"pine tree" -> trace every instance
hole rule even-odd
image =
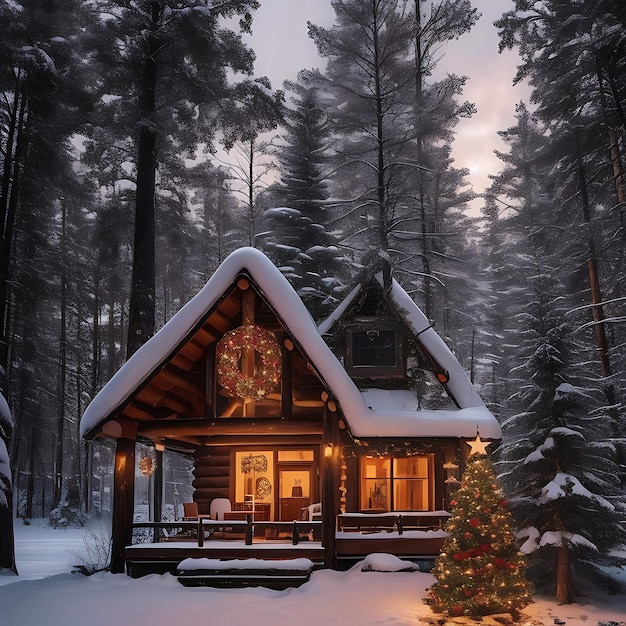
[[[499,291],[500,308],[506,313],[506,325],[499,340],[510,371],[499,371],[513,393],[501,408],[504,437],[499,453],[498,468],[516,523],[528,539],[522,548],[528,553],[530,578],[541,591],[554,594],[561,603],[573,602],[578,576],[611,583],[600,568],[611,561],[610,552],[619,542],[623,533],[619,523],[619,473],[614,420],[610,419],[610,406],[602,402],[599,377],[590,375],[591,351],[583,345],[584,333],[575,333],[570,325],[584,326],[584,312],[576,304],[580,302],[579,285],[585,270],[585,243],[577,239],[578,224],[554,191],[554,177],[561,174],[551,166],[551,138],[545,137],[540,125],[522,104],[517,109],[518,125],[501,133],[511,152],[498,155],[507,164],[490,188],[490,232],[499,231],[492,244],[498,266],[493,268],[493,287]],[[502,210],[499,217],[495,217],[496,199]]]
[[[411,130],[413,73],[410,61],[413,27],[410,16],[402,13],[400,0],[333,0],[332,5],[336,15],[336,25],[329,29],[309,24],[309,34],[322,56],[328,59],[326,72],[322,79],[324,91],[332,102],[328,109],[337,135],[334,150],[341,173],[341,198],[357,198],[344,216],[351,222],[353,236],[348,245],[360,251],[374,248],[386,256],[390,247],[389,235],[398,198],[393,180],[410,171],[403,158],[409,146],[415,145],[416,129]],[[361,229],[362,219],[366,226]]]
[[[103,135],[109,139],[97,147],[104,157],[102,161],[115,164],[119,181],[131,179],[135,184],[135,212],[133,258],[127,351],[129,356],[153,334],[155,326],[156,294],[155,240],[157,233],[156,213],[168,182],[185,168],[185,159],[196,159],[201,146],[212,152],[217,126],[223,122],[227,104],[231,98],[242,100],[248,92],[270,103],[268,92],[250,80],[232,86],[228,72],[251,75],[255,55],[243,44],[240,35],[222,26],[221,19],[238,18],[241,31],[250,31],[252,10],[258,7],[258,0],[227,0],[217,3],[200,0],[177,2],[162,0],[138,3],[121,0],[98,0],[92,4],[101,17],[100,26],[92,31],[94,66],[98,68],[97,87],[100,96],[95,126],[107,128]],[[98,127],[93,136],[99,137]]]
[[[585,370],[576,360],[589,361],[571,339],[571,332],[557,308],[547,298],[543,306],[529,306],[526,315],[525,343],[520,349],[526,359],[519,368],[518,392],[512,399],[513,414],[504,421],[505,442],[501,450],[502,479],[510,498],[510,505],[521,537],[526,538],[522,548],[529,558],[529,576],[539,590],[552,595],[562,604],[571,603],[580,592],[581,581],[592,581],[613,591],[617,591],[616,582],[603,570],[607,566],[619,566],[624,562],[614,552],[625,540],[621,519],[624,514],[615,445],[611,438],[607,406],[603,404],[599,381],[583,374]]]
[[[325,203],[328,198],[326,171],[329,159],[327,154],[330,146],[328,119],[318,100],[316,88],[307,82],[307,74],[301,71],[298,83],[285,82],[286,88],[292,93],[291,104],[285,115],[286,132],[275,148],[282,179],[269,189],[267,196],[272,207],[262,214],[261,232],[258,239],[259,246],[285,275],[316,320],[321,319],[330,313],[341,299],[348,261],[339,247],[339,239],[331,229],[329,210]]]
[[[335,223],[343,230],[341,242],[359,264],[385,259],[407,291],[420,303],[427,317],[447,330],[459,325],[468,328],[467,319],[446,326],[448,316],[464,310],[469,290],[457,295],[459,284],[453,285],[449,277],[460,269],[469,246],[464,235],[472,228],[460,215],[473,194],[462,190],[467,171],[453,168],[450,154],[454,127],[461,117],[472,115],[473,105],[459,100],[466,78],[450,75],[438,82],[431,78],[444,44],[469,30],[478,17],[468,0],[442,0],[434,2],[387,0],[332,0],[337,22],[331,29],[309,24],[309,33],[322,56],[329,60],[324,74],[319,75],[321,91],[335,137],[331,154],[335,173],[330,193],[334,199]],[[463,339],[469,348],[471,331]]]
[[[515,619],[520,610],[530,603],[531,599],[528,585],[525,578],[525,560],[517,545],[511,517],[506,501],[496,479],[490,459],[484,453],[485,445],[478,436],[475,442],[470,443],[472,450],[456,496],[452,503],[452,515],[445,527],[449,535],[444,542],[443,551],[436,560],[432,574],[437,580],[430,588],[426,602],[432,606],[433,610],[447,615],[477,617],[498,613],[511,613]]]
[[[624,378],[621,344],[624,340],[623,326],[615,322],[623,313],[624,223],[624,208],[626,201],[624,142],[626,135],[626,116],[624,112],[624,68],[626,49],[623,25],[626,18],[624,4],[606,0],[591,0],[584,2],[568,2],[553,0],[538,3],[515,0],[515,9],[507,12],[494,24],[500,31],[500,49],[516,47],[520,52],[521,60],[515,82],[526,79],[533,88],[531,98],[536,104],[536,115],[549,131],[551,160],[554,166],[551,183],[560,204],[567,205],[578,226],[578,236],[585,252],[588,293],[583,296],[591,302],[586,312],[594,320],[590,325],[597,348],[595,352],[602,373],[607,403],[613,405],[612,419],[617,425],[620,399],[617,392]]]

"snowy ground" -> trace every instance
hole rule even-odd
[[[429,574],[417,572],[362,572],[359,565],[347,572],[323,571],[314,572],[310,581],[298,589],[275,591],[260,588],[227,590],[182,587],[171,575],[155,575],[136,580],[123,575],[99,574],[89,577],[70,573],[73,565],[85,556],[85,544],[80,530],[54,530],[40,523],[24,526],[18,521],[16,527],[16,555],[20,576],[0,575],[0,626],[83,626],[99,626],[147,624],[154,626],[195,623],[240,625],[250,623],[260,626],[328,626],[337,625],[414,626],[435,617],[422,600],[426,588],[433,580]],[[548,599],[537,597],[534,603],[524,610],[521,625],[528,626],[563,624],[570,626],[595,626],[599,623],[626,624],[626,596],[609,597],[594,593],[579,604],[560,606]]]

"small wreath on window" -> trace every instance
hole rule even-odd
[[[260,400],[267,396],[277,385],[281,378],[281,350],[274,334],[256,325],[248,324],[234,329],[226,333],[218,342],[216,350],[218,383],[225,389],[229,396],[244,399]],[[252,375],[242,373],[240,364],[243,351],[247,349],[253,349],[259,356],[258,361],[255,354],[255,365]]]
[[[259,477],[256,482],[256,495],[257,499],[262,500],[267,497],[271,495],[272,487],[271,482],[265,477]]]

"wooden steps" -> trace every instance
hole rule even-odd
[[[314,566],[313,562],[306,558],[288,559],[225,559],[189,558],[181,562],[178,567],[178,580],[183,586],[190,587],[206,586],[220,588],[264,587],[277,590],[281,590],[293,587],[298,587],[308,581]]]

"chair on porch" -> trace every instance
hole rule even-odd
[[[230,500],[227,498],[215,498],[211,501],[210,508],[210,513],[211,519],[220,521],[224,521],[224,512],[230,512],[232,509]]]
[[[321,503],[315,503],[305,507],[303,507],[301,511],[302,512],[301,519],[305,521],[318,521],[322,519],[321,512]]]
[[[197,521],[199,517],[198,506],[197,502],[191,502],[183,503],[183,521]]]

